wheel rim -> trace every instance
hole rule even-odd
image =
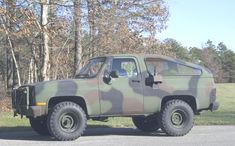
[[[186,117],[185,113],[181,110],[175,110],[174,112],[173,110],[171,117],[171,121],[174,126],[178,128],[183,126],[185,122]]]
[[[66,132],[70,133],[75,131],[77,128],[79,124],[79,119],[75,114],[67,113],[62,115],[61,115],[59,120],[60,124],[60,128],[65,132]]]

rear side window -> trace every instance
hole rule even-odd
[[[183,75],[201,75],[201,70],[196,68],[194,68],[187,66],[179,64],[178,65],[178,69],[180,74]]]
[[[153,75],[159,74],[167,76],[182,75],[199,75],[201,74],[201,70],[196,68],[190,67],[185,65],[170,61],[161,59],[149,58],[147,58],[146,61],[147,68],[150,74],[151,73]]]

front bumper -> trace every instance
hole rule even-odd
[[[218,109],[219,107],[219,103],[215,101],[214,102],[210,104],[209,109],[209,110],[213,111]]]

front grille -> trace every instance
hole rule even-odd
[[[16,91],[18,90],[14,89],[13,90],[11,95],[12,97],[12,108],[15,109],[16,109]]]
[[[21,107],[27,107],[29,104],[28,98],[29,94],[29,88],[27,87],[21,87],[17,89],[15,89],[13,90],[12,97],[12,104],[13,108],[18,109]]]

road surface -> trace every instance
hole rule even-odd
[[[23,131],[19,130],[8,132],[0,132],[0,146],[235,146],[235,126],[194,126],[191,132],[185,136],[181,137],[170,137],[166,135],[160,131],[152,134],[144,133],[138,130],[130,128],[88,128],[83,136],[78,139],[74,141],[65,142],[61,142],[49,137],[42,137],[30,130]]]

